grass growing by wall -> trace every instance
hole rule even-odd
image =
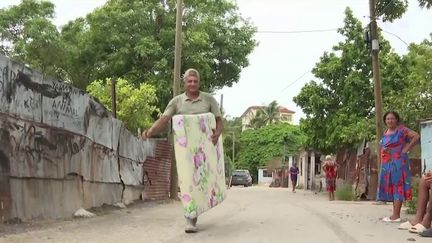
[[[407,213],[410,214],[415,214],[416,212],[417,201],[418,197],[419,179],[420,178],[412,178],[413,199],[410,201],[406,201]]]
[[[346,201],[352,201],[356,199],[355,194],[350,184],[345,183],[336,188],[335,196],[337,200]]]

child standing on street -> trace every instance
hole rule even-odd
[[[324,162],[323,166],[324,174],[325,172],[326,183],[326,187],[327,191],[329,194],[329,200],[332,201],[334,200],[334,192],[336,189],[337,166],[337,165],[334,161],[330,155],[327,155]]]

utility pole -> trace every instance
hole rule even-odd
[[[177,0],[176,21],[175,47],[174,67],[173,82],[173,95],[174,97],[180,94],[181,62],[182,36],[182,24],[183,4],[183,0]],[[170,197],[173,199],[178,199],[178,177],[175,157],[173,153],[171,167],[171,174]],[[171,144],[173,145],[174,140]]]
[[[182,41],[182,24],[183,0],[177,0],[176,30],[175,35],[175,49],[174,70],[173,91],[173,95],[176,96],[180,94],[180,89],[181,63]]]
[[[223,115],[224,115],[223,112],[224,114],[223,107],[223,94],[221,94],[220,99],[220,110],[222,114]]]
[[[112,84],[111,88],[112,106],[112,113],[114,118],[117,118],[116,113],[116,81],[113,77],[111,80]]]
[[[376,123],[376,133],[377,165],[377,171],[371,175],[371,185],[372,189],[371,192],[371,196],[375,197],[376,190],[375,190],[378,184],[378,172],[379,174],[381,160],[380,155],[380,147],[379,142],[381,139],[383,132],[382,116],[383,110],[383,105],[381,87],[380,71],[379,52],[379,39],[377,23],[376,8],[376,0],[369,0],[370,14],[370,25],[371,47],[372,63],[372,67],[374,86],[375,109]]]
[[[232,162],[234,165],[235,159],[235,131],[232,131]]]

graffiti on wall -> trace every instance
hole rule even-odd
[[[8,173],[3,179],[13,178],[15,189],[10,191],[10,196],[13,207],[26,207],[31,205],[14,202],[14,198],[24,201],[31,198],[33,204],[42,203],[46,193],[53,193],[54,184],[68,180],[69,175],[77,175],[88,187],[80,189],[82,200],[91,203],[87,206],[98,206],[102,203],[112,202],[123,196],[123,192],[102,189],[131,186],[141,190],[146,180],[151,181],[152,193],[158,194],[162,198],[168,194],[170,164],[171,160],[160,158],[152,160],[152,168],[148,167],[147,178],[144,179],[144,162],[147,158],[155,155],[156,141],[143,141],[127,130],[120,121],[116,120],[106,108],[83,91],[63,82],[46,78],[40,73],[0,55],[0,152],[7,158],[9,166]],[[35,215],[43,215],[45,209],[25,208],[15,208],[9,212],[18,213],[14,216],[25,217]],[[26,186],[29,180],[43,181],[49,187],[26,194],[34,188]],[[155,172],[163,174],[164,180],[160,180],[154,177]],[[63,196],[59,196],[56,205],[63,205]],[[77,208],[64,208],[64,212],[71,212]],[[55,196],[67,192],[56,192]],[[9,190],[9,185],[3,189]]]
[[[0,56],[0,112],[6,112],[21,118],[37,121],[41,121],[42,114],[41,110],[42,106],[41,104],[42,100],[41,94],[33,89],[26,87],[26,81],[29,81],[24,77],[32,76],[33,82],[32,80],[33,86],[41,86],[43,77],[40,73],[31,70],[8,59],[3,56]]]

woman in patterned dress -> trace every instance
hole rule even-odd
[[[412,190],[410,182],[411,173],[410,174],[408,153],[419,140],[419,134],[400,124],[400,118],[398,113],[392,111],[390,112],[386,112],[383,119],[388,129],[384,133],[380,143],[381,147],[381,167],[379,184],[377,197],[378,201],[393,202],[393,214],[389,217],[385,217],[381,220],[385,222],[400,222],[400,212],[403,201],[412,199]]]
[[[330,155],[326,155],[325,161],[323,165],[323,169],[325,173],[326,183],[326,187],[327,191],[329,194],[329,200],[332,201],[334,200],[334,193],[336,189],[337,166],[337,164],[335,163]]]

